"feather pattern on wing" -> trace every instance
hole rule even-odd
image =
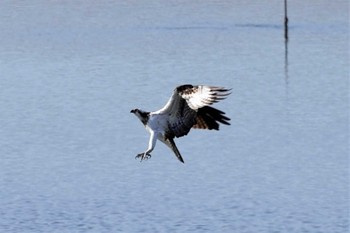
[[[230,94],[229,89],[221,88],[223,87],[206,86],[202,85],[198,86],[186,85],[184,85],[177,88],[179,94],[182,98],[186,100],[190,108],[196,110],[205,106],[207,106],[217,102],[226,98],[226,96]]]
[[[205,107],[199,109],[197,115],[196,120],[196,124],[192,126],[194,127],[192,128],[202,129],[206,129],[213,130],[211,129],[219,130],[219,125],[217,121],[223,124],[230,125],[229,120],[231,119],[223,115],[225,114],[225,113],[219,110],[209,106],[205,106]]]

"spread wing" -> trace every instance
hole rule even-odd
[[[217,121],[227,125],[230,119],[224,116],[224,112],[208,106],[226,98],[226,96],[230,94],[228,89],[220,87],[200,85],[199,86],[185,85],[176,87],[170,99],[164,107],[155,113],[160,114],[168,114],[168,137],[171,138],[175,136],[180,137],[188,134],[188,133],[192,127],[203,129],[218,129],[219,125]]]

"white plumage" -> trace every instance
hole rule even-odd
[[[135,157],[143,160],[151,157],[150,153],[152,152],[156,144],[157,139],[166,144],[175,154],[180,161],[185,162],[177,148],[173,138],[187,135],[191,128],[207,129],[211,130],[212,129],[219,130],[219,122],[223,124],[229,125],[229,118],[224,115],[225,113],[208,105],[210,105],[226,98],[226,96],[230,94],[228,89],[221,87],[209,86],[201,85],[197,86],[189,85],[183,85],[175,88],[171,97],[165,106],[160,110],[153,112],[148,112],[137,109],[130,110],[141,120],[141,122],[145,125],[146,129],[150,134],[150,138],[148,148],[145,152],[140,153]]]

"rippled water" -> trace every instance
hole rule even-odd
[[[18,1],[5,2],[0,9],[0,72],[0,232],[299,232],[346,232],[349,228],[349,46],[348,1],[319,1],[315,3],[295,1],[289,3],[290,38],[286,47],[283,37],[283,0],[266,3],[233,1],[165,1],[116,2],[106,1],[62,2],[48,3],[42,0],[34,3]],[[183,83],[220,85],[232,88],[232,93],[228,99],[216,105],[231,117],[231,127],[223,126],[219,132],[192,131],[187,137],[177,139],[178,146],[185,160],[185,164],[180,164],[170,150],[159,142],[149,161],[140,163],[134,159],[135,155],[146,149],[149,136],[140,123],[129,111],[137,107],[147,110],[157,110],[166,103],[174,87]]]

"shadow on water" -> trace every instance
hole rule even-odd
[[[281,25],[277,24],[262,24],[250,23],[247,23],[243,24],[235,24],[236,27],[250,28],[254,28],[269,29],[281,29],[282,27]]]
[[[200,25],[180,26],[168,26],[166,25],[153,27],[149,27],[146,29],[155,30],[173,31],[177,31],[202,30],[217,30],[222,31],[227,30],[231,30],[235,28],[243,28],[264,29],[272,29],[279,30],[283,28],[283,26],[282,25],[274,24],[262,24],[250,23],[246,23],[244,24],[224,25]]]
[[[153,29],[158,30],[178,31],[185,30],[226,30],[230,29],[228,27],[214,26],[163,26],[159,27],[156,27]]]

